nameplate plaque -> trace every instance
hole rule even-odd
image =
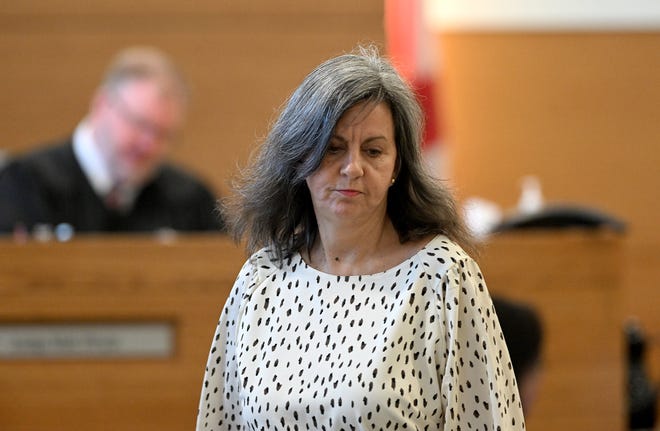
[[[171,356],[174,350],[174,328],[170,322],[104,323],[77,323],[31,323],[27,324],[7,323],[0,324],[0,359],[55,359],[152,358],[165,358]]]

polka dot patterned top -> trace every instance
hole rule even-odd
[[[265,250],[255,253],[243,266],[225,306],[213,341],[204,379],[197,422],[197,430],[521,430],[525,428],[518,391],[509,357],[493,306],[477,264],[447,237],[438,236],[412,257],[392,268],[374,275],[338,276],[320,272],[308,266],[297,253],[279,269]]]

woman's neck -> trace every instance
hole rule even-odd
[[[389,218],[385,218],[381,223],[373,223],[360,226],[329,226],[323,225],[319,226],[319,236],[308,257],[308,263],[313,267],[324,272],[340,275],[351,275],[375,273],[387,269],[396,258],[396,250],[401,247],[398,235]]]

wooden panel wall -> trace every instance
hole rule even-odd
[[[307,73],[317,64],[330,57],[350,50],[360,43],[383,45],[382,1],[375,0],[359,2],[347,0],[324,2],[255,0],[244,2],[224,0],[173,1],[100,1],[82,2],[70,0],[7,0],[0,5],[0,56],[3,60],[0,76],[0,128],[2,135],[0,150],[18,152],[69,133],[85,113],[92,93],[112,55],[123,47],[135,44],[156,45],[167,51],[180,63],[192,82],[194,89],[193,106],[183,145],[176,149],[174,157],[199,172],[221,192],[227,191],[226,181],[238,163],[245,161],[254,142],[265,134],[276,110]]]
[[[548,201],[585,204],[610,212],[630,222],[632,239],[659,241],[660,200],[656,198],[660,175],[660,123],[657,118],[660,105],[660,55],[660,33],[554,33],[504,32],[498,33],[457,32],[438,34],[443,64],[439,72],[442,80],[449,150],[451,155],[451,176],[462,197],[481,196],[507,208],[514,206],[519,195],[521,176],[532,174],[539,176]]]

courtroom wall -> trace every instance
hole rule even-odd
[[[580,204],[604,210],[629,222],[631,240],[659,240],[660,201],[656,198],[660,175],[660,126],[657,119],[660,96],[658,72],[660,68],[660,32],[536,32],[528,31],[468,32],[448,31],[438,35],[443,61],[444,96],[448,143],[451,154],[451,176],[462,198],[477,196],[492,200],[508,210],[515,206],[520,193],[520,179],[526,175],[535,175],[540,179],[546,199],[552,202]]]
[[[520,0],[475,0],[469,3],[458,0],[429,0],[427,12],[437,40],[437,48],[442,59],[441,67],[436,69],[443,84],[442,95],[452,168],[451,177],[463,198],[476,195],[493,201],[507,209],[515,207],[519,195],[521,178],[528,174],[540,178],[547,200],[552,202],[580,204],[604,210],[625,219],[630,225],[630,239],[635,242],[660,242],[657,222],[660,218],[660,202],[654,197],[660,178],[660,125],[656,119],[660,98],[658,74],[660,67],[660,2],[649,0],[626,2],[603,0],[595,3],[558,0],[551,2],[527,2]]]
[[[350,50],[360,43],[374,42],[383,47],[382,2],[341,0],[332,2],[280,1],[257,0],[245,2],[204,0],[185,2],[171,0],[138,2],[126,0],[81,2],[70,0],[6,0],[0,6],[0,56],[4,65],[0,70],[0,126],[2,133],[0,149],[12,153],[24,151],[52,139],[66,136],[84,115],[92,94],[111,56],[122,47],[134,44],[156,45],[170,53],[181,65],[193,84],[193,105],[183,143],[175,151],[174,158],[199,172],[222,193],[227,191],[226,181],[238,163],[245,161],[254,143],[264,135],[279,106],[307,73],[316,65],[327,58]]]

